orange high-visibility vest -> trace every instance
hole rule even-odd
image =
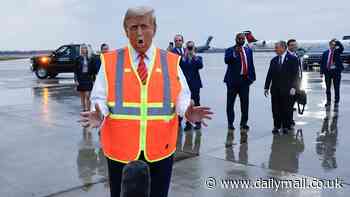
[[[144,86],[139,77],[136,69],[138,65],[132,66],[133,62],[130,53],[130,46],[101,55],[104,68],[107,90],[107,97],[109,114],[105,119],[102,126],[101,139],[102,148],[106,156],[111,159],[119,162],[126,163],[139,158],[141,151],[144,151],[145,159],[150,162],[158,161],[166,158],[172,155],[176,151],[176,146],[178,127],[178,119],[175,110],[175,103],[181,89],[180,79],[178,75],[179,63],[179,56],[157,48],[154,49],[154,57],[151,57],[151,65],[148,76],[147,82]]]

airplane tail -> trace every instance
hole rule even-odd
[[[213,39],[213,36],[209,36],[205,44],[206,45],[201,46],[197,46],[196,48],[196,52],[198,53],[202,53],[210,49],[211,47],[210,48],[210,43]]]
[[[247,30],[249,31],[246,31],[242,32],[246,35],[246,40],[247,38],[248,43],[253,43],[258,41],[253,35],[251,31]]]
[[[206,42],[205,46],[208,46],[209,48],[210,45],[211,40],[212,42],[213,36],[209,36]]]

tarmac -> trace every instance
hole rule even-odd
[[[254,58],[257,75],[257,80],[250,88],[250,114],[249,121],[250,129],[247,135],[241,135],[239,129],[232,133],[228,133],[226,121],[226,89],[223,79],[226,67],[223,61],[223,54],[203,54],[205,67],[201,72],[204,87],[201,91],[201,104],[212,108],[215,113],[207,128],[185,132],[180,130],[171,186],[169,193],[169,197],[245,196],[254,197],[275,196],[290,197],[313,196],[318,197],[329,196],[336,197],[349,196],[350,172],[348,156],[350,137],[346,130],[350,127],[348,120],[350,113],[350,75],[348,71],[343,74],[341,88],[341,102],[339,108],[325,108],[325,86],[318,72],[304,72],[303,87],[308,93],[308,104],[303,115],[295,115],[296,127],[295,131],[288,135],[272,136],[272,117],[270,99],[263,96],[263,87],[269,63],[274,53],[256,53]],[[61,74],[55,79],[38,80],[29,69],[30,64],[29,59],[0,62],[0,123],[1,127],[0,138],[0,197],[51,197],[109,196],[106,163],[100,148],[97,130],[85,130],[79,126],[80,99],[74,85],[72,74]],[[293,181],[293,187],[271,187],[261,182]],[[294,184],[304,180],[307,184],[318,183],[318,187],[306,188]],[[237,99],[235,128],[238,128],[240,118],[239,99]],[[331,180],[341,182],[340,187],[331,187]],[[238,185],[226,185],[227,181],[235,182],[240,181]],[[241,183],[248,180],[250,185],[246,187]],[[302,129],[302,136],[296,130]]]

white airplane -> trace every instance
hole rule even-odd
[[[329,47],[329,41],[331,40],[297,40],[300,51],[301,50],[307,51],[315,49],[325,49]],[[273,49],[274,47],[274,43],[279,42],[276,40],[260,40],[253,43],[252,44],[253,48],[258,49]],[[350,40],[339,40],[343,45],[345,49],[349,49],[350,47]]]
[[[274,44],[280,40],[258,40],[254,37],[252,32],[248,30],[241,32],[246,35],[247,43],[248,46],[250,47],[254,50],[259,52],[272,51],[274,50]],[[296,39],[298,43],[299,48],[298,51],[302,54],[303,54],[308,51],[319,50],[321,51],[327,49],[329,46],[329,41],[331,40],[300,40]],[[222,48],[213,47],[209,45],[213,38],[214,37],[210,36],[207,41],[205,45],[198,47],[197,51],[198,53],[205,52],[217,53],[218,52],[224,52],[225,50],[226,49]],[[345,51],[350,51],[350,36],[344,36],[342,40],[338,40],[344,45]]]

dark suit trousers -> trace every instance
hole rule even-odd
[[[190,89],[191,94],[191,98],[194,102],[195,106],[200,106],[200,89],[198,88],[192,88],[194,89]]]
[[[146,161],[150,168],[151,180],[151,197],[167,197],[171,179],[173,162],[173,155],[167,158],[156,162],[150,163]],[[123,168],[125,164],[111,160],[107,158],[108,162],[108,168],[110,185],[110,189],[111,197],[120,197],[121,188],[122,172]],[[139,160],[145,161],[144,155],[142,151]]]
[[[191,89],[190,90],[191,94],[191,98],[194,102],[195,107],[196,106],[200,106],[200,88],[193,88]],[[187,125],[191,124],[191,123],[187,121],[186,124]],[[195,124],[199,125],[202,123],[198,122]],[[181,125],[182,118],[181,118],[179,122],[180,122]]]
[[[287,128],[291,127],[291,121],[293,114],[294,97],[288,94],[283,94],[279,91],[275,91],[271,92],[271,97],[272,109],[274,124],[274,128],[280,129],[281,128]]]
[[[291,117],[291,120],[290,120],[292,124],[294,121],[294,106],[297,102],[297,99],[294,95],[293,100],[293,106],[292,104],[293,109]],[[297,91],[299,91],[301,89],[302,79],[299,75],[297,81],[298,81],[297,84]]]
[[[338,103],[340,99],[340,91],[341,75],[342,74],[337,71],[333,70],[331,70],[330,73],[325,75],[326,91],[327,98],[327,102],[331,102],[331,85],[333,81],[334,90],[335,94],[335,103]]]
[[[241,126],[246,125],[248,121],[249,103],[249,85],[244,84],[246,85],[242,85],[235,87],[227,87],[227,100],[226,109],[228,124],[228,126],[232,126],[235,118],[234,106],[237,95],[239,95],[240,99],[241,111],[241,120],[240,124]]]

